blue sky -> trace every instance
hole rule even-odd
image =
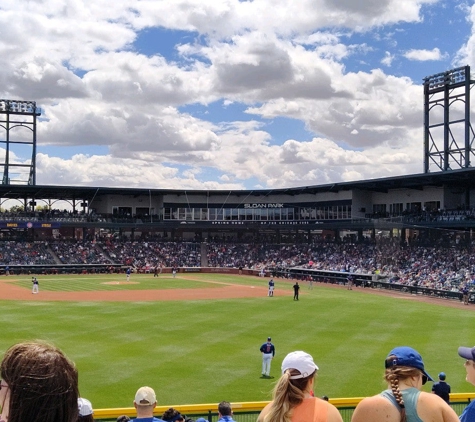
[[[46,0],[39,2],[3,1],[0,5],[0,55],[4,58],[0,71],[0,98],[33,100],[44,109],[38,127],[37,184],[203,189],[256,189],[314,185],[418,173],[423,171],[423,77],[474,62],[474,3],[456,0],[364,0],[355,3],[336,0],[302,0],[297,4],[282,0],[226,0],[124,1]],[[29,162],[29,153],[24,147],[12,151],[14,162]],[[25,130],[12,135],[20,139],[29,138]],[[6,134],[0,127],[0,141]]]

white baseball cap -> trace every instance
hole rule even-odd
[[[144,387],[140,387],[137,391],[135,397],[135,403],[138,405],[153,405],[157,402],[156,397],[156,395],[154,391],[151,387],[145,386]]]
[[[284,374],[286,370],[291,369],[295,369],[300,372],[300,374],[291,376],[290,379],[298,379],[305,378],[313,374],[317,370],[320,368],[315,364],[311,355],[305,352],[301,351],[295,351],[288,354],[284,359],[282,363],[282,374]]]
[[[93,414],[93,410],[92,405],[90,401],[84,398],[78,398],[78,404],[79,416],[86,416],[91,415]]]

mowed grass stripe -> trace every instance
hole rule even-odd
[[[457,356],[457,346],[475,344],[475,336],[472,330],[475,313],[468,309],[455,309],[403,299],[397,299],[365,294],[361,291],[329,288],[319,285],[310,291],[303,287],[300,301],[292,301],[292,282],[277,280],[278,289],[286,289],[286,295],[244,299],[131,303],[54,302],[0,302],[4,323],[0,345],[1,350],[22,339],[43,338],[58,345],[75,361],[79,369],[81,394],[91,399],[97,408],[131,406],[135,390],[141,385],[151,385],[156,389],[160,404],[176,404],[269,399],[274,380],[260,380],[261,358],[258,348],[270,334],[276,344],[277,354],[272,364],[272,376],[279,377],[281,361],[288,352],[301,349],[311,352],[320,368],[315,394],[336,397],[364,396],[377,393],[382,387],[383,361],[390,349],[399,345],[411,345],[422,353],[429,373],[435,377],[442,370],[447,373],[453,392],[472,391],[464,379],[463,360]],[[207,285],[206,280],[227,283],[265,285],[268,280],[247,277],[193,274],[191,282]],[[72,282],[78,284],[83,282],[80,277]],[[424,390],[430,391],[430,384]]]
[[[105,291],[128,290],[153,290],[158,289],[162,290],[175,289],[216,288],[222,287],[222,285],[198,280],[191,280],[187,278],[167,276],[162,275],[155,279],[152,274],[134,274],[128,284],[126,281],[125,275],[119,274],[108,275],[102,274],[100,275],[70,276],[71,277],[59,276],[51,276],[37,277],[40,284],[40,291],[72,292],[89,291]],[[32,285],[31,281],[31,277],[22,277],[10,282],[27,289],[31,289]]]

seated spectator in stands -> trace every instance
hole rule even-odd
[[[78,409],[79,413],[78,422],[94,422],[93,411],[92,405],[90,401],[84,398],[78,398]]]
[[[1,384],[0,391],[0,402],[2,409],[0,420],[11,422],[76,422],[78,418],[78,374],[75,365],[56,347],[47,343],[39,341],[17,343],[7,350],[0,365]]]
[[[131,421],[135,422],[163,422],[162,420],[153,416],[154,409],[157,404],[156,395],[154,391],[151,387],[145,386],[139,388],[136,393],[134,402],[134,406],[137,412],[137,417]]]
[[[475,386],[475,347],[459,347],[458,352],[459,356],[467,360],[464,364],[466,372],[466,381]],[[460,422],[469,422],[475,420],[475,402],[473,399],[469,405],[465,408],[460,417]]]
[[[314,362],[312,356],[302,351],[296,351],[288,354],[284,359],[282,363],[282,375],[278,381],[274,389],[272,401],[262,410],[258,418],[258,422],[271,422],[275,421],[298,422],[305,420],[311,421],[332,422],[343,422],[341,415],[335,406],[324,400],[315,397],[313,392],[315,377],[318,367]]]
[[[182,422],[184,421],[184,418],[179,411],[173,408],[168,408],[163,414],[161,418],[163,421],[168,422],[173,422],[177,421]]]
[[[233,418],[232,417],[233,413],[232,408],[230,403],[226,401],[223,401],[218,404],[218,422],[235,422]]]
[[[428,380],[433,381],[426,371],[420,354],[415,350],[409,347],[397,347],[390,352],[385,360],[385,379],[388,384],[388,389],[377,395],[363,399],[357,406],[352,417],[351,422],[379,422],[422,421],[459,422],[458,417],[454,410],[438,395],[420,391],[422,387]]]

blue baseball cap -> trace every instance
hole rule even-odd
[[[460,347],[458,348],[458,352],[459,356],[468,360],[475,360],[475,346],[473,347]]]
[[[405,346],[394,348],[390,353],[389,353],[385,361],[385,369],[394,366],[402,366],[413,367],[419,369],[430,381],[434,381],[432,377],[426,372],[424,368],[424,364],[421,356],[415,349]],[[388,361],[389,356],[394,356],[394,359]]]
[[[446,378],[446,374],[444,372],[440,372],[438,375],[438,378],[441,380],[445,380]]]

